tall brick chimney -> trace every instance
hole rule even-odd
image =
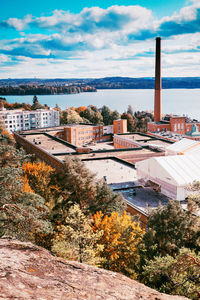
[[[155,66],[155,88],[154,105],[154,122],[159,122],[161,119],[161,39],[162,38],[158,37],[156,39],[156,47]]]

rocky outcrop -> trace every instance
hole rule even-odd
[[[24,299],[53,300],[97,300],[136,300],[140,299],[146,300],[150,299],[159,300],[176,300],[187,299],[183,297],[171,296],[162,294],[122,275],[91,266],[70,261],[65,261],[50,254],[47,250],[29,243],[25,243],[13,240],[0,239],[0,299],[15,299],[20,300]]]

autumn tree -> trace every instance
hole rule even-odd
[[[100,252],[100,255],[104,260],[101,265],[103,268],[117,272],[119,272],[132,278],[136,278],[138,269],[140,264],[139,245],[141,243],[143,235],[143,231],[138,223],[134,222],[129,214],[125,212],[121,215],[116,212],[112,212],[110,216],[101,214],[103,212],[97,212],[93,217],[93,230],[95,233],[101,231],[103,232],[102,236],[99,239],[98,243],[104,246],[104,250]]]
[[[14,139],[12,135],[5,129],[4,124],[1,124],[0,127],[0,144],[3,145],[14,145]]]
[[[90,225],[89,219],[85,216],[81,210],[79,205],[76,204],[70,208],[65,219],[64,225],[58,226],[57,231],[53,240],[52,252],[61,257],[71,260],[75,260],[79,262],[88,264],[99,265],[101,259],[98,255],[99,251],[103,251],[103,246],[96,243],[101,235],[100,231],[94,233]]]
[[[80,114],[80,112],[81,112],[87,109],[87,107],[85,106],[81,106],[75,109],[76,111],[76,112]]]
[[[22,167],[25,175],[32,190],[37,194],[38,194],[46,200],[49,204],[50,205],[53,200],[54,194],[58,192],[59,188],[55,178],[56,176],[56,170],[51,167],[44,162],[27,162],[22,165]]]
[[[74,110],[70,109],[66,109],[66,110],[60,112],[60,123],[63,124],[74,124],[83,123],[84,121],[87,122],[87,120],[85,120],[73,109]]]
[[[44,204],[44,199],[39,196],[32,193],[27,193],[24,188],[25,184],[25,180],[23,175],[22,164],[26,162],[29,157],[24,151],[16,149],[13,145],[8,145],[5,143],[0,145],[0,235],[7,235],[24,240],[30,240],[34,241],[37,234],[41,234],[45,232],[49,234],[52,229],[50,224],[47,220],[48,209]]]
[[[167,255],[163,257],[157,256],[152,260],[147,261],[143,268],[142,276],[141,276],[143,283],[144,283],[152,288],[164,293],[185,296],[191,299],[198,299],[199,294],[200,290],[200,255],[195,254],[194,251],[185,248],[181,248],[179,253],[174,256]]]

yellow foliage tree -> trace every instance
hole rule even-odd
[[[26,174],[23,178],[22,176],[22,180],[21,178],[23,184],[22,189],[22,193],[26,192],[29,193],[34,193],[29,184],[29,182]]]
[[[104,246],[104,248],[100,255],[104,260],[103,261],[102,267],[113,271],[122,273],[132,278],[136,278],[140,262],[139,249],[139,245],[142,240],[144,232],[141,228],[138,222],[134,222],[131,216],[125,212],[121,215],[116,212],[112,212],[110,216],[106,215],[103,215],[101,211],[95,214],[92,218],[92,228],[94,232],[103,231],[103,234],[100,238],[98,242]]]
[[[56,175],[56,170],[51,167],[44,162],[36,162],[30,163],[32,162],[27,162],[22,165],[22,166],[24,173],[26,179],[27,177],[30,188],[37,194],[38,194],[43,197],[46,201],[47,202],[49,202],[53,196],[54,192],[57,191],[58,187],[56,183],[52,184],[52,177],[55,173]]]

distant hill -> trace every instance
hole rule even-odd
[[[13,87],[18,87],[23,85],[43,87],[57,87],[64,86],[69,88],[71,86],[77,86],[80,88],[85,86],[89,86],[98,89],[154,89],[154,78],[147,78],[149,77],[142,78],[120,77],[108,77],[104,78],[87,78],[83,79],[79,78],[65,79],[60,78],[50,79],[43,79],[35,78],[29,79],[25,78],[19,79],[0,79],[0,87],[12,86]],[[184,88],[189,89],[200,88],[200,77],[166,77],[162,79],[162,89],[173,89]]]

